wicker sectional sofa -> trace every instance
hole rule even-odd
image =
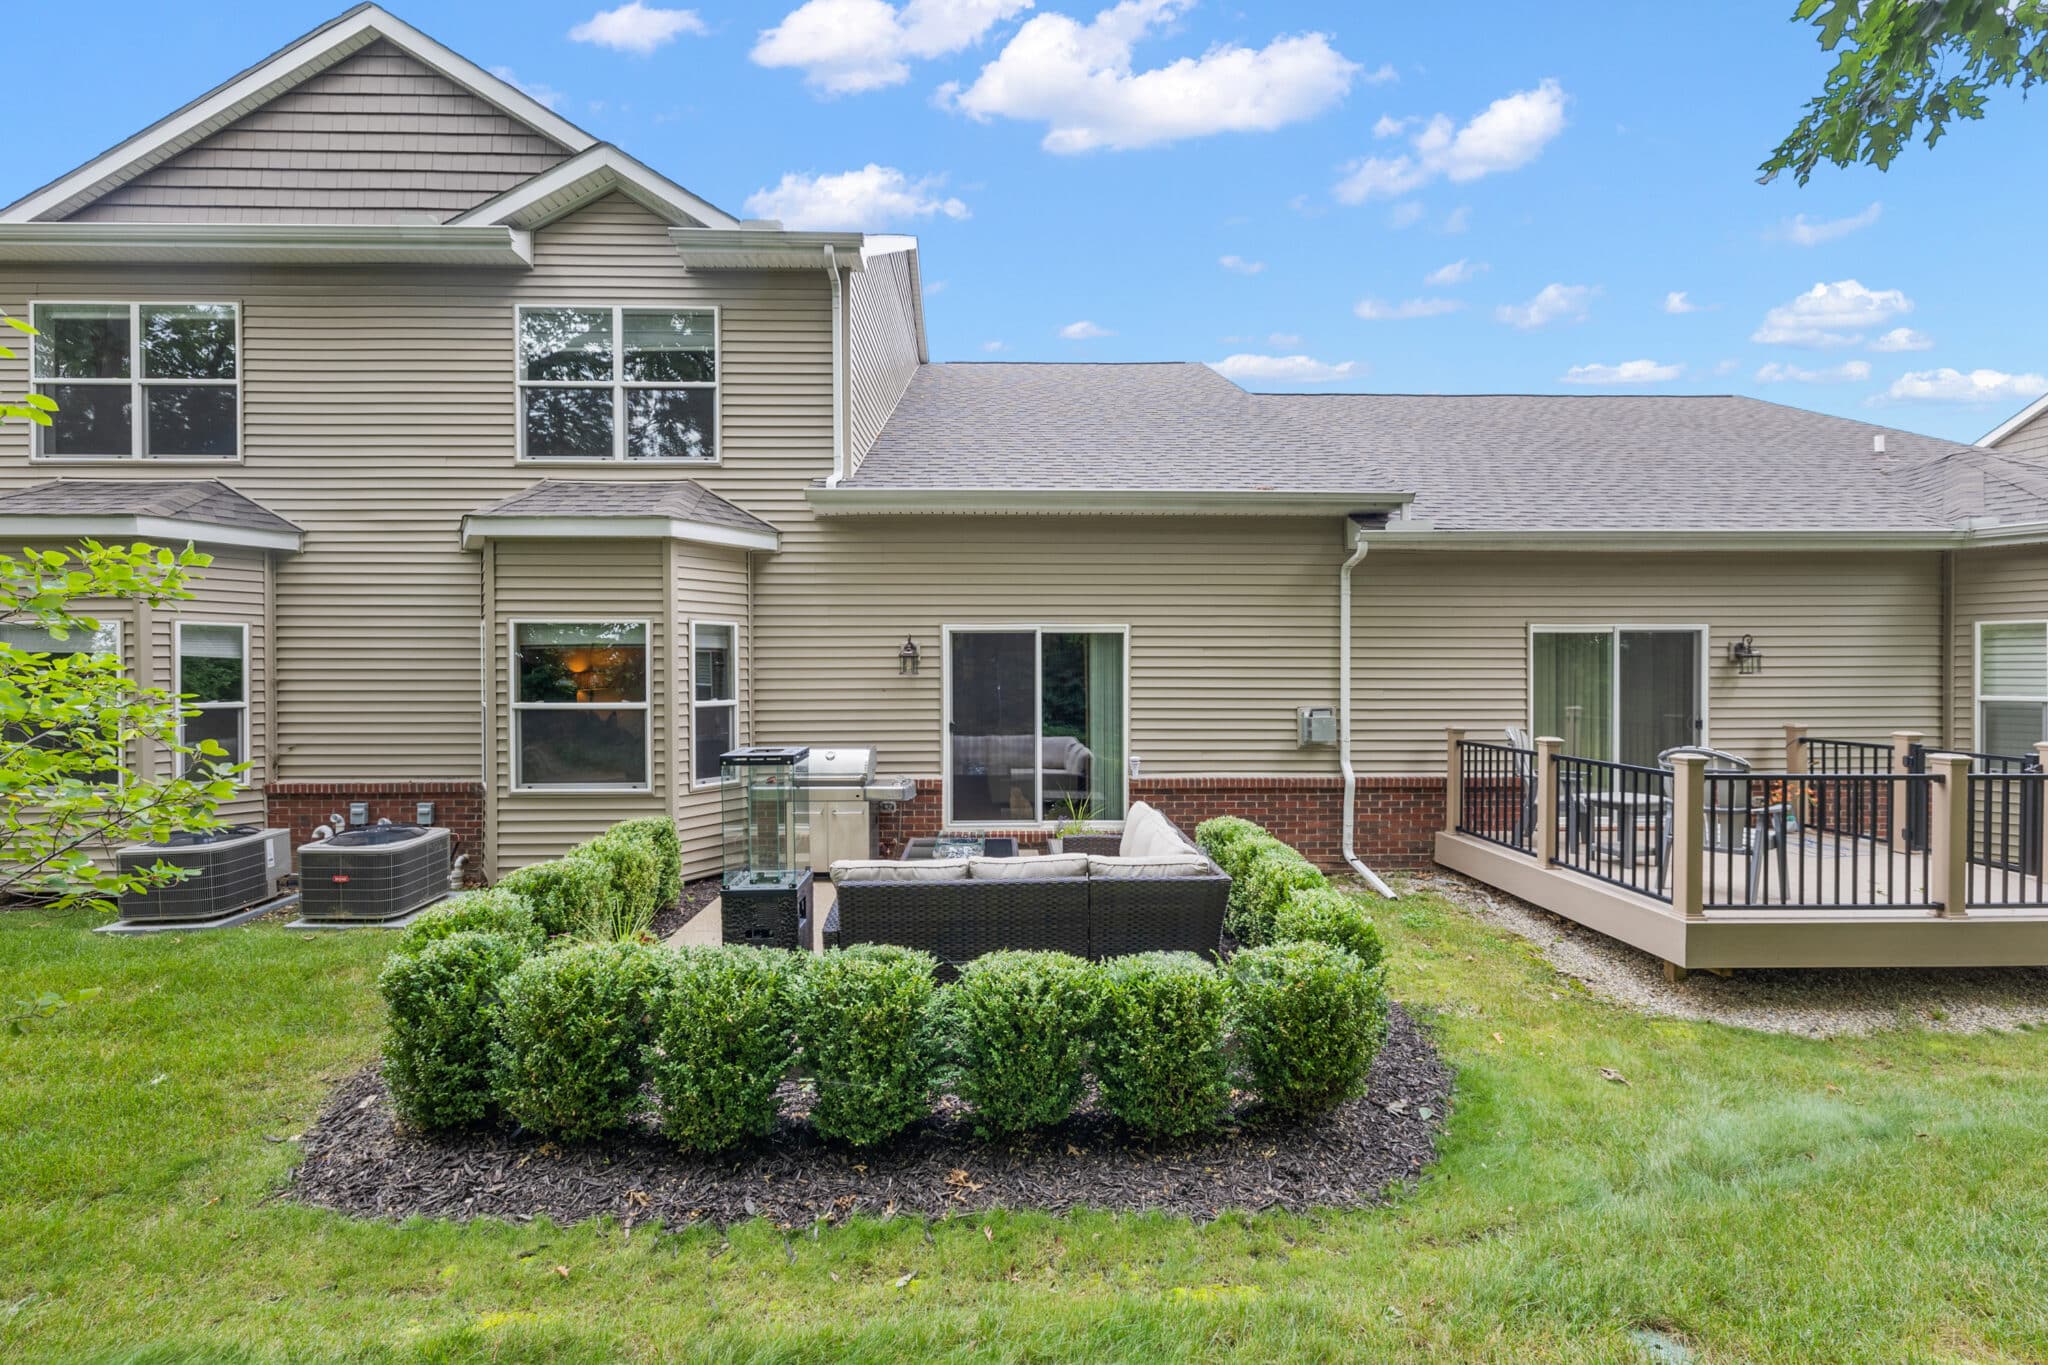
[[[1055,859],[1006,860],[999,877],[954,876],[944,880],[856,879],[854,863],[835,867],[836,903],[823,928],[826,948],[862,943],[890,943],[929,951],[950,969],[998,949],[1056,950],[1096,960],[1144,951],[1190,951],[1212,956],[1218,953],[1230,879],[1162,816],[1142,804],[1134,806],[1124,834],[1067,838],[1064,853],[1089,855],[1090,874],[1077,876],[1031,876],[1033,861],[1056,866]],[[1189,875],[1159,875],[1165,851],[1173,848]]]

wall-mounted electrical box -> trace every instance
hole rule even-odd
[[[351,802],[348,807],[348,823],[352,826],[366,826],[369,822],[369,807],[367,802]]]
[[[1326,706],[1302,706],[1297,709],[1298,729],[1298,747],[1337,744],[1337,719],[1334,708]]]
[[[435,822],[435,805],[431,802],[420,802],[416,804],[414,823],[423,826],[432,826]]]

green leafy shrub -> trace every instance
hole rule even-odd
[[[1230,964],[1237,1046],[1250,1087],[1271,1107],[1287,1116],[1317,1113],[1364,1092],[1368,1071],[1387,1034],[1387,1005],[1381,968],[1368,967],[1350,952],[1327,943],[1302,940],[1238,952]]]
[[[934,958],[923,952],[886,945],[860,945],[831,952],[809,963],[796,979],[797,1031],[804,1064],[817,1090],[811,1120],[819,1134],[861,1146],[874,1144],[904,1129],[928,1112],[936,1060],[932,1021]]]
[[[1000,951],[983,956],[963,967],[958,980],[940,991],[941,1042],[955,1092],[975,1110],[976,1129],[983,1137],[1015,1134],[1060,1121],[1070,1113],[1084,1085],[1091,1029],[1098,1008],[1094,969],[1084,960],[1057,952]]]
[[[625,942],[637,939],[650,928],[660,908],[661,859],[649,838],[609,832],[572,849],[564,861],[588,861],[603,869],[608,893],[587,904],[580,915],[571,919],[570,933],[591,942]]]
[[[1201,823],[1196,830],[1196,842],[1203,852],[1227,874],[1236,877],[1241,870],[1241,852],[1250,841],[1260,838],[1271,838],[1263,828],[1251,821],[1232,816],[1220,816]]]
[[[525,960],[503,984],[499,1009],[499,1037],[493,1049],[499,1099],[507,1113],[529,1128],[571,1140],[591,1138],[623,1126],[639,1111],[647,1005],[660,963],[657,950],[630,944],[577,944]]]
[[[589,907],[608,901],[615,895],[604,866],[590,859],[561,859],[522,867],[498,879],[497,887],[524,898],[543,931],[550,936],[566,935],[577,920],[589,912]]]
[[[1226,923],[1242,945],[1257,946],[1272,941],[1279,908],[1297,891],[1327,888],[1327,878],[1294,849],[1275,840],[1269,844],[1260,842],[1242,877],[1233,882],[1233,905]],[[1241,900],[1236,894],[1242,885]]]
[[[409,955],[418,953],[429,944],[462,932],[500,933],[528,953],[537,950],[546,938],[525,898],[500,886],[457,894],[420,914],[402,933],[395,951]]]
[[[804,964],[798,953],[734,945],[691,947],[676,952],[658,979],[651,1002],[647,1064],[664,1133],[685,1149],[711,1153],[772,1132],[777,1116],[776,1088],[794,1064],[795,977]]]
[[[495,1013],[504,983],[527,957],[523,946],[506,935],[462,930],[392,956],[377,981],[388,1010],[384,1047],[384,1076],[399,1114],[424,1129],[477,1123],[490,1112],[493,1093]]]
[[[1353,953],[1368,969],[1380,965],[1385,953],[1382,936],[1357,899],[1332,887],[1295,890],[1282,904],[1275,917],[1274,940],[1278,942],[1308,941],[1323,942]]]
[[[645,841],[656,854],[658,865],[656,900],[657,913],[678,903],[682,894],[682,852],[678,832],[674,821],[664,816],[623,821],[613,826],[609,835],[627,839]]]
[[[1098,970],[1100,1009],[1095,1030],[1094,1067],[1104,1108],[1142,1136],[1176,1137],[1211,1129],[1228,1106],[1229,1072],[1224,1046],[1230,992],[1227,979],[1206,961],[1190,953],[1150,953],[1112,959]]]

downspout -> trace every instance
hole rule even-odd
[[[833,456],[832,472],[824,484],[829,488],[837,487],[847,474],[846,461],[842,328],[843,310],[841,280],[834,247],[827,243],[823,248],[824,264],[830,293],[832,386]]]
[[[1388,885],[1360,859],[1355,849],[1357,776],[1352,761],[1352,572],[1365,557],[1369,548],[1355,519],[1345,524],[1355,547],[1340,569],[1340,680],[1339,735],[1340,763],[1343,776],[1342,853],[1347,865],[1377,893],[1389,900],[1398,899]]]

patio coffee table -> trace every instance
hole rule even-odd
[[[938,836],[914,838],[907,843],[900,861],[914,861],[991,856],[1002,857],[1017,856],[1016,839],[1004,837]]]

